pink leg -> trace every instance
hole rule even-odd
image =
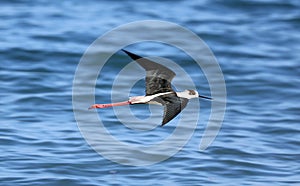
[[[130,101],[123,101],[125,102],[120,102],[108,104],[95,104],[89,107],[89,109],[100,108],[104,108],[116,106],[120,106],[127,105],[131,103]]]

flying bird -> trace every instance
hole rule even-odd
[[[126,105],[131,104],[158,104],[164,106],[164,112],[163,119],[161,124],[162,126],[166,124],[179,114],[186,106],[189,99],[194,98],[202,98],[211,100],[212,98],[200,95],[196,90],[186,90],[182,92],[175,92],[170,84],[172,80],[176,75],[173,71],[166,67],[162,65],[155,62],[132,53],[122,49],[127,55],[137,62],[140,66],[144,68],[146,72],[145,85],[146,83],[146,96],[140,96],[130,97],[128,101],[106,104],[95,104],[89,107],[89,109],[100,108],[105,108],[109,107]]]

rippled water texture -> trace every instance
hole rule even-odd
[[[0,86],[1,105],[0,142],[0,185],[62,185],[66,186],[85,185],[300,185],[300,179],[300,115],[299,99],[300,81],[300,53],[300,3],[296,0],[266,0],[258,1],[234,0],[222,1],[218,0],[204,1],[134,1],[130,0],[121,2],[107,1],[80,1],[76,0],[54,1],[39,0],[33,1],[11,0],[2,0],[0,15]],[[225,119],[220,132],[213,144],[204,151],[199,151],[199,145],[210,111],[210,102],[200,101],[201,107],[200,116],[197,127],[191,138],[181,151],[165,161],[153,165],[137,167],[122,165],[108,160],[94,151],[83,138],[74,117],[72,105],[72,85],[76,68],[83,54],[91,43],[106,32],[122,24],[145,19],[154,19],[174,22],[194,32],[206,42],[219,62],[225,78],[227,91],[227,107]],[[156,143],[170,135],[176,129],[176,123],[172,122],[164,127],[157,127],[149,131],[135,131],[121,124],[112,109],[97,111],[108,131],[118,139],[134,145],[147,145]],[[209,95],[209,87],[204,76],[191,58],[177,49],[163,44],[147,42],[129,46],[130,50],[143,56],[157,56],[171,59],[186,70],[193,79],[197,89],[204,94]],[[97,81],[95,98],[97,102],[111,102],[111,97],[107,92],[114,81],[114,77],[131,60],[121,52],[117,52],[107,63]],[[150,116],[148,106],[139,105],[130,107],[137,118],[146,119]],[[133,88],[131,94],[135,95],[144,94],[143,82],[139,81]],[[156,154],[157,158],[163,158],[164,152]],[[159,122],[162,115],[158,115],[154,120]],[[150,107],[150,110],[163,109],[159,107]],[[120,95],[120,102],[128,96]],[[130,161],[135,157],[129,157],[123,161]],[[191,106],[198,101],[192,100]],[[129,88],[124,83],[123,88]]]

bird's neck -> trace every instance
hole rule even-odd
[[[190,91],[184,91],[182,92],[176,92],[176,95],[179,97],[189,99],[194,98],[198,98],[198,95],[196,94],[191,94]]]

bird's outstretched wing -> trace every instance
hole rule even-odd
[[[186,106],[188,102],[188,99],[184,98],[177,97],[176,93],[173,93],[164,95],[154,98],[153,102],[154,101],[157,102],[163,105],[164,107],[164,113],[163,117],[162,126],[169,122],[170,121],[180,113]]]
[[[146,70],[146,95],[153,95],[159,93],[170,92],[174,92],[174,91],[171,86],[171,82],[172,80],[176,75],[173,71],[164,66],[150,60],[137,55],[122,49],[122,51],[123,51],[134,60],[141,66]]]

